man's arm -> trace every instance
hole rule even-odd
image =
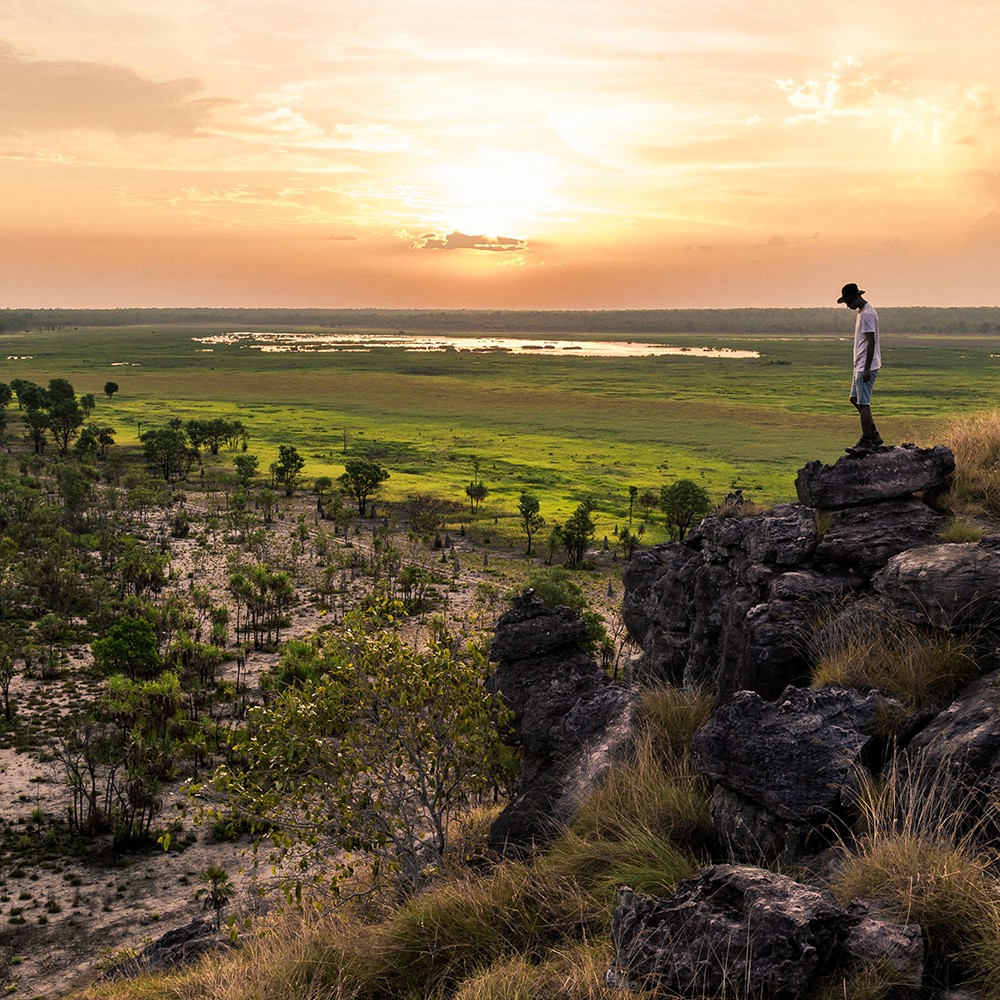
[[[871,378],[871,365],[873,360],[875,348],[875,335],[873,331],[866,331],[863,333],[866,343],[866,353],[864,370],[862,376],[862,381],[867,383]]]

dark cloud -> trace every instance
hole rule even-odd
[[[424,234],[411,244],[412,249],[448,250],[463,249],[498,252],[523,251],[529,247],[526,240],[513,237],[492,237],[484,235],[469,235],[458,232],[453,232],[442,237],[437,234]]]
[[[203,85],[198,79],[178,79],[161,82],[152,81],[125,67],[88,62],[31,60],[0,40],[0,131],[25,132],[80,130],[102,131],[120,135],[163,133],[182,136],[204,134],[214,109],[229,102],[220,99],[195,97]]]

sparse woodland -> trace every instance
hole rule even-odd
[[[6,780],[29,772],[0,828],[3,938],[0,965],[9,993],[100,998],[392,998],[478,1000],[521,997],[611,1000],[640,995],[608,986],[609,927],[618,885],[665,896],[719,852],[708,807],[709,785],[693,764],[689,742],[713,708],[705,694],[678,688],[644,690],[635,752],[590,797],[564,835],[531,859],[499,862],[485,851],[487,827],[512,792],[517,762],[500,739],[505,709],[483,689],[490,628],[511,596],[530,582],[541,596],[587,615],[593,651],[610,675],[622,676],[629,649],[615,610],[621,565],[641,544],[630,531],[602,549],[585,501],[564,525],[543,525],[531,494],[522,496],[523,535],[502,544],[475,515],[481,480],[475,468],[467,504],[428,495],[389,505],[377,499],[382,466],[349,465],[341,482],[304,480],[292,442],[268,471],[253,463],[253,427],[149,427],[139,450],[119,450],[101,400],[78,398],[64,381],[6,394],[0,474],[0,671]],[[979,840],[943,819],[930,790],[919,802],[897,774],[883,786],[861,789],[867,832],[845,856],[834,892],[845,898],[878,888],[933,927],[936,966],[956,969],[987,998],[1000,990],[1000,881]],[[951,536],[978,537],[994,523],[998,421],[983,417],[952,428],[959,471]],[[97,973],[203,908],[238,947],[160,976],[88,983]],[[934,697],[934,665],[976,676],[976,662],[950,649],[918,656],[913,705]],[[825,983],[814,999],[903,997],[890,975]],[[680,538],[706,510],[707,496],[672,489],[663,508]],[[841,684],[879,687],[883,656],[868,648],[863,662],[823,665]],[[622,496],[623,522],[644,497]]]

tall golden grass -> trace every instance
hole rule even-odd
[[[982,672],[974,659],[972,641],[944,629],[920,626],[872,601],[859,601],[834,615],[820,628],[814,640],[815,664],[812,675],[812,687],[834,685],[867,691],[874,688],[898,699],[910,710],[943,708]]]

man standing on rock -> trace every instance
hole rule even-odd
[[[881,365],[878,316],[874,307],[863,298],[864,292],[853,282],[843,286],[841,294],[837,301],[858,312],[855,328],[853,378],[849,402],[859,411],[861,426],[861,437],[856,445],[845,450],[853,454],[867,454],[884,443],[874,422],[871,411],[871,396],[878,371]]]

